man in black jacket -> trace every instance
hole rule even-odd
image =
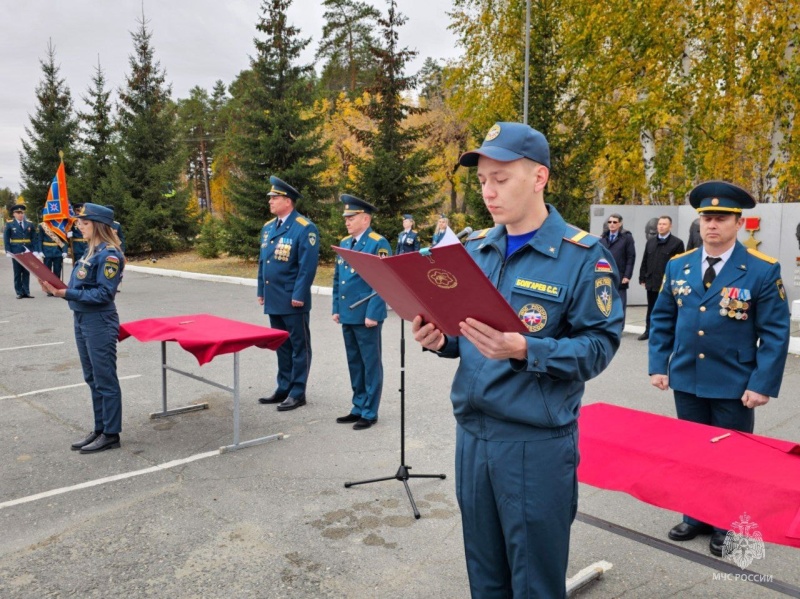
[[[616,264],[620,279],[618,289],[624,315],[626,309],[627,301],[627,290],[633,274],[636,253],[633,235],[622,227],[622,216],[616,213],[609,216],[607,223],[608,227],[601,237],[600,243],[610,250]]]
[[[647,241],[640,269],[639,282],[646,289],[648,305],[646,319],[646,328],[644,333],[637,338],[641,340],[649,340],[650,322],[651,314],[660,290],[667,263],[673,257],[684,252],[684,245],[683,241],[671,234],[672,219],[668,216],[660,216],[657,223],[658,235]]]

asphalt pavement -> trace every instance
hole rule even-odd
[[[445,474],[447,478],[412,478],[408,484],[422,517],[415,520],[403,483],[395,479],[345,489],[344,482],[394,476],[401,464],[400,415],[401,321],[391,312],[383,327],[385,380],[379,423],[361,432],[334,421],[350,409],[350,386],[340,329],[330,318],[330,296],[315,294],[311,320],[313,354],[307,406],[285,413],[256,402],[273,391],[277,364],[272,351],[250,348],[241,352],[241,440],[282,432],[285,438],[223,454],[217,450],[233,440],[233,408],[230,393],[176,374],[167,375],[170,406],[206,401],[210,409],[159,419],[149,419],[161,406],[160,345],[128,339],[119,345],[118,369],[123,391],[122,448],[90,456],[71,451],[68,446],[92,428],[91,403],[74,344],[71,313],[65,301],[48,297],[34,285],[34,299],[15,300],[10,262],[0,262],[0,410],[0,598],[83,597],[162,598],[463,598],[469,596],[458,509],[454,491],[454,421],[448,396],[456,363],[420,351],[409,337],[405,348],[406,437],[404,461],[413,474]],[[800,588],[800,551],[768,543],[765,556],[752,564],[750,581],[726,572],[731,565],[709,557],[706,536],[679,545],[664,538],[680,517],[625,495],[581,485],[579,517],[572,530],[569,576],[602,559],[614,567],[577,594],[586,598],[737,597],[781,597]],[[129,269],[117,300],[121,322],[153,317],[208,313],[268,327],[251,286],[157,275]],[[646,343],[636,339],[644,319],[644,308],[631,307],[624,342],[608,370],[587,385],[584,403],[603,402],[674,416],[671,394],[651,388],[646,370]],[[799,357],[789,355],[781,396],[756,412],[756,433],[800,441]],[[233,358],[225,354],[200,368],[192,355],[169,343],[168,360],[172,366],[224,384],[232,384]],[[784,592],[753,583],[753,578],[784,585]],[[658,544],[664,542],[688,555],[675,555]]]

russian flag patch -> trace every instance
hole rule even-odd
[[[599,272],[606,273],[613,272],[613,269],[611,265],[606,259],[601,259],[596,262],[595,268],[595,272]]]

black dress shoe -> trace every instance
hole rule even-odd
[[[112,434],[106,435],[105,433],[101,433],[94,441],[80,449],[81,454],[98,452],[121,447],[120,436],[116,434]]]
[[[26,297],[23,295],[18,295],[17,294],[16,299],[23,299]]]
[[[71,444],[71,450],[78,450],[90,444],[102,434],[102,431],[93,431],[85,438],[79,441],[75,442]]]
[[[710,541],[709,547],[711,554],[712,554],[718,557],[722,557],[723,548],[724,548],[727,535],[727,531],[717,531],[715,530],[712,534]]]
[[[25,297],[28,298],[32,299],[35,297],[29,294],[25,294]]]
[[[341,417],[336,418],[336,423],[353,423],[357,422],[361,419],[359,415],[351,414]]]
[[[646,331],[636,338],[639,340],[648,340],[649,338],[649,331]]]
[[[258,399],[258,402],[262,404],[278,404],[284,401],[288,396],[288,394],[284,394],[276,392],[274,394],[268,397]]]
[[[360,430],[367,429],[377,422],[377,418],[373,420],[365,419],[360,417],[357,422],[353,426],[353,430]]]
[[[306,401],[305,396],[298,398],[294,398],[290,396],[277,406],[277,411],[287,411],[295,409],[302,406],[306,405]]]
[[[687,541],[693,539],[701,534],[710,534],[714,529],[710,526],[705,524],[698,525],[694,525],[682,522],[669,531],[668,536],[671,540],[678,541]]]

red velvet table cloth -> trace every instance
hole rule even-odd
[[[578,475],[581,482],[600,488],[625,492],[644,502],[691,516],[720,528],[729,529],[746,513],[765,541],[800,548],[800,444],[699,424],[602,403],[583,406],[579,420],[581,458]],[[727,433],[731,435],[714,442],[710,441]]]
[[[196,357],[200,365],[210,362],[216,355],[238,352],[250,346],[275,350],[288,338],[288,332],[250,324],[207,314],[188,315],[160,318],[151,318],[120,324],[119,341],[132,336],[141,342],[154,341],[175,341],[184,349]]]

